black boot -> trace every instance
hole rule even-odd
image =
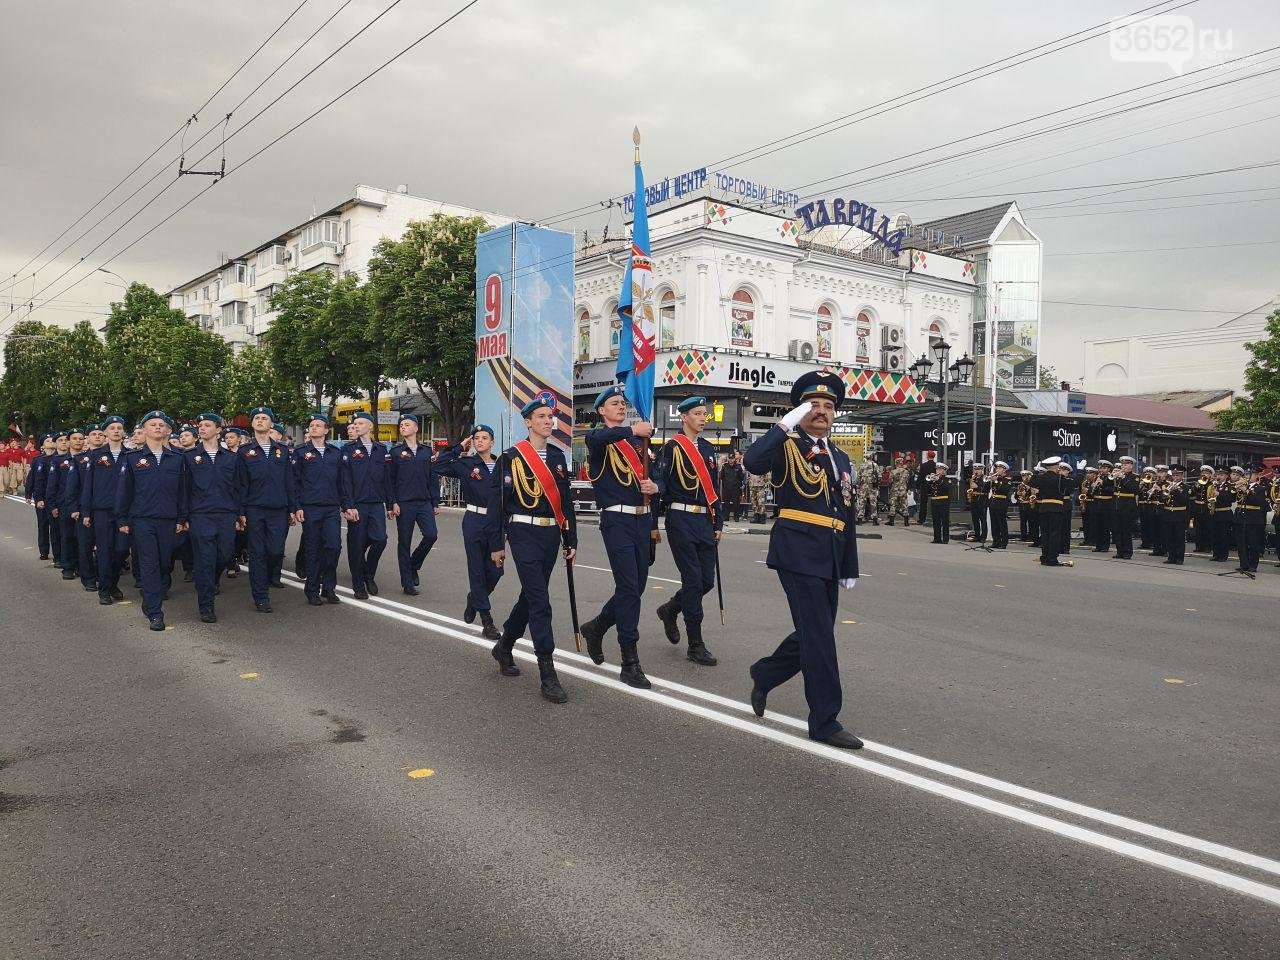
[[[464,611],[464,622],[468,624],[474,623],[478,612],[472,602],[471,594],[468,592],[466,604]]]
[[[701,624],[693,625],[686,623],[686,629],[688,636],[688,642],[687,659],[698,664],[708,666],[716,665],[719,661],[709,651],[702,640],[701,631]]]
[[[671,644],[679,644],[681,640],[678,623],[679,610],[673,598],[657,608],[657,615],[663,624],[665,636]]]
[[[509,637],[504,635],[499,638],[491,652],[492,656],[499,663],[501,675],[508,676],[520,676],[520,670],[515,664],[512,653],[517,637],[513,636]]]
[[[494,624],[490,611],[479,611],[479,615],[482,623],[482,636],[491,640],[499,640],[501,635]]]
[[[619,679],[633,687],[644,689],[649,689],[652,685],[643,672],[638,658],[637,647],[635,643],[621,644],[621,655],[622,665]]]
[[[543,697],[552,703],[565,703],[568,699],[566,694],[560,684],[551,655],[538,655],[538,663],[540,678],[540,691]]]
[[[586,642],[588,654],[594,663],[598,665],[605,662],[602,646],[602,642],[605,634],[612,624],[608,623],[603,613],[582,624],[580,630],[582,637]]]

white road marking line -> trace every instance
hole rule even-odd
[[[886,745],[864,739],[864,749],[965,782],[1120,829],[1280,876],[1280,861],[1275,860],[1045,793]],[[703,689],[668,680],[646,673],[654,686],[745,714],[752,714],[750,705]],[[480,627],[424,608],[378,597],[370,600],[416,615],[431,618],[478,634]],[[602,671],[619,669],[619,665],[608,662],[597,665],[584,655],[568,650],[557,649],[556,655]],[[807,723],[802,719],[769,710],[766,718],[781,725],[807,733]],[[338,586],[339,592],[350,593],[349,588]],[[295,575],[285,571],[292,581]]]
[[[1144,863],[1228,889],[1280,906],[1280,888],[1262,883],[1039,814],[841,750],[790,735],[767,726],[651,690],[642,690],[567,662],[566,651],[558,651],[559,671],[607,688],[712,721],[795,750],[853,767],[895,782]],[[375,604],[354,599],[346,601],[358,608],[488,649],[492,646],[489,640]],[[527,662],[537,662],[529,642],[522,639],[512,655]],[[300,590],[304,584],[292,578],[287,583]]]
[[[613,572],[608,568],[602,568],[577,562],[575,562],[575,568],[581,568],[608,573]],[[682,581],[665,578],[650,574],[647,579],[660,581],[662,582],[680,585]]]

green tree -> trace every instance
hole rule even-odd
[[[106,324],[106,336],[108,341],[124,332],[128,328],[148,317],[168,317],[174,322],[188,322],[181,311],[171,308],[167,297],[145,284],[134,282],[126,290],[123,300],[111,303],[111,311]]]
[[[286,280],[272,298],[272,308],[279,313],[263,339],[273,366],[288,381],[311,384],[315,408],[331,413],[338,397],[353,393],[359,386],[355,352],[363,344],[364,330],[359,328],[361,298],[350,291],[359,284],[352,278],[338,282],[328,270],[318,270],[294,275]]]
[[[146,316],[123,328],[114,337],[109,334],[107,348],[111,373],[111,409],[132,422],[149,409],[162,409],[176,418],[186,418],[205,410],[220,410],[224,403],[223,382],[231,355],[230,345],[218,335],[202,330],[179,315],[177,320],[171,316]]]
[[[448,439],[460,440],[474,403],[475,315],[475,263],[476,235],[490,226],[480,217],[460,218],[437,214],[425,222],[413,222],[400,240],[384,240],[377,245],[369,265],[369,282],[375,302],[375,317],[380,326],[388,376],[409,378],[434,412]]]
[[[109,388],[103,374],[108,364],[106,347],[89,321],[82,321],[62,338],[62,347],[57,378],[46,385],[56,396],[60,419],[64,422],[81,425],[101,420],[109,399]]]
[[[5,338],[4,349],[5,370],[0,382],[0,394],[3,398],[5,416],[16,414],[20,425],[26,433],[63,425],[63,416],[58,395],[54,387],[58,382],[60,366],[69,331],[34,320],[18,322]]]
[[[307,412],[307,399],[301,383],[284,377],[275,369],[267,350],[256,346],[246,346],[240,353],[232,358],[227,366],[224,387],[223,412],[230,417],[247,411],[258,405],[268,405],[283,423],[299,423]]]
[[[329,307],[329,319],[335,331],[335,349],[343,354],[351,364],[350,376],[353,384],[367,394],[372,410],[377,410],[380,394],[389,384],[385,374],[386,363],[384,321],[371,288],[368,284],[361,285],[353,275],[336,282],[332,292]]]
[[[1246,344],[1246,348],[1252,356],[1245,368],[1244,388],[1247,396],[1235,400],[1230,408],[1211,414],[1218,426],[1223,429],[1242,431],[1280,431],[1280,310],[1276,310],[1266,319],[1267,339]]]

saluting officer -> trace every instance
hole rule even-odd
[[[392,455],[386,446],[373,438],[374,416],[366,411],[356,411],[348,427],[349,433],[354,434],[342,451],[348,485],[343,492],[343,507],[347,525],[347,552],[353,592],[356,599],[367,599],[370,594],[377,595],[376,575],[379,561],[387,543],[387,516],[392,507],[390,487]]]
[[[167,446],[165,438],[172,425],[170,417],[156,409],[143,416],[145,442],[142,448],[125,455],[117,485],[114,515],[120,532],[130,535],[138,550],[139,568],[137,575],[141,584],[143,611],[153,631],[164,631],[163,603],[171,582],[172,555],[175,537],[187,527],[183,521],[187,513],[185,500],[184,461],[181,455]]]
[[[548,584],[558,556],[562,551],[567,564],[576,558],[577,534],[568,466],[562,450],[547,442],[555,429],[554,402],[545,392],[524,406],[521,411],[529,436],[502,454],[493,472],[486,518],[491,561],[501,567],[505,561],[504,543],[509,540],[521,589],[492,653],[504,676],[519,676],[511,651],[528,626],[539,666],[541,695],[554,704],[568,701],[552,662],[555,647]]]
[[[990,532],[994,549],[1007,549],[1009,540],[1008,517],[1008,509],[1012,484],[1008,464],[1003,461],[997,461],[994,466],[994,473],[988,484],[988,506],[990,517]]]
[[[109,605],[125,598],[118,585],[123,563],[129,552],[129,539],[121,533],[114,513],[117,487],[121,476],[122,459],[127,453],[123,446],[124,422],[120,416],[110,416],[103,421],[102,426],[106,442],[92,455],[90,467],[84,481],[80,502],[82,524],[92,535],[96,546],[98,595],[100,604]]]
[[[701,437],[708,414],[708,400],[702,396],[691,396],[677,405],[681,420],[681,430],[663,446],[658,467],[658,482],[661,486],[667,539],[681,579],[681,587],[673,597],[656,609],[667,639],[675,645],[681,641],[677,618],[683,614],[688,643],[687,658],[696,664],[713,666],[718,662],[706,647],[702,637],[703,597],[715,587],[716,552],[722,535],[723,523],[713,446]]]
[[[1041,461],[1045,470],[1033,478],[1032,485],[1035,491],[1037,510],[1040,520],[1040,538],[1041,554],[1039,561],[1042,566],[1061,566],[1058,558],[1063,527],[1062,520],[1070,494],[1070,482],[1058,469],[1062,458],[1054,456]]]
[[[33,506],[36,518],[38,552],[41,560],[50,560],[50,520],[45,501],[45,492],[49,475],[49,464],[56,450],[53,440],[53,435],[45,433],[39,437],[39,448],[41,452],[32,460],[25,483],[24,494],[29,504]]]
[[[648,450],[653,424],[641,420],[626,427],[627,402],[622,385],[607,386],[596,398],[595,408],[605,425],[586,432],[588,462],[596,468],[589,476],[600,513],[600,531],[614,580],[614,593],[595,617],[582,624],[581,632],[592,660],[599,665],[605,661],[602,644],[606,632],[616,623],[622,663],[620,680],[637,688],[651,688],[638,660],[639,622],[642,596],[646,587],[653,541],[659,536],[649,497],[660,494],[660,485],[649,476]]]
[[[298,508],[294,518],[303,525],[303,534],[306,544],[306,580],[305,591],[309,606],[320,606],[324,601],[335,605],[341,601],[336,592],[336,571],[341,549],[341,520],[340,516],[342,475],[346,469],[340,448],[328,441],[329,419],[324,413],[310,414],[306,421],[307,439],[294,453],[293,459]]]
[[[240,461],[244,487],[242,523],[247,527],[249,580],[256,611],[263,613],[272,613],[268,587],[284,588],[281,576],[289,527],[295,523],[298,507],[292,458],[287,448],[272,437],[274,414],[269,407],[259,406],[249,411],[254,436],[241,445],[236,454]]]
[[[463,618],[466,623],[473,623],[478,615],[482,625],[482,635],[489,640],[498,640],[501,636],[493,621],[490,597],[503,573],[503,568],[492,561],[486,521],[497,458],[492,452],[495,436],[494,430],[486,424],[476,424],[455,452],[456,459],[445,463],[440,471],[441,475],[458,478],[465,507],[461,528],[468,575],[468,592]]]
[[[1115,525],[1114,536],[1116,547],[1115,559],[1131,559],[1133,552],[1133,525],[1138,513],[1139,481],[1134,473],[1135,461],[1132,456],[1123,456],[1118,459],[1122,475],[1114,482],[1115,498]]]
[[[828,371],[813,371],[798,377],[791,390],[791,401],[796,407],[752,444],[745,456],[747,469],[754,473],[770,473],[780,512],[772,530],[766,563],[777,573],[788,602],[795,630],[772,653],[749,668],[752,680],[751,703],[756,716],[764,715],[768,693],[801,672],[809,710],[808,737],[840,748],[859,749],[863,742],[843,727],[838,720],[842,696],[834,633],[839,588],[853,589],[859,574],[852,495],[852,466],[843,451],[827,442],[831,427],[845,393],[844,380]]]
[[[439,509],[441,468],[456,458],[456,447],[437,456],[430,446],[418,443],[419,423],[417,416],[402,412],[398,428],[404,441],[391,450],[390,497],[392,503],[391,514],[397,521],[397,556],[402,589],[406,595],[417,595],[421,568],[438,538],[436,519]],[[422,537],[417,547],[411,550],[413,533],[416,527]]]
[[[193,558],[193,570],[201,622],[216,623],[215,600],[222,574],[234,560],[236,531],[243,526],[242,521],[246,479],[240,461],[232,451],[223,448],[219,441],[223,420],[217,413],[205,412],[196,417],[199,444],[183,453],[186,464],[186,485],[189,526],[188,538]]]

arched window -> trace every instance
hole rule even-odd
[[[870,345],[873,341],[874,331],[874,320],[868,311],[864,310],[858,313],[855,323],[856,363],[864,366],[870,364]]]
[[[578,345],[577,358],[579,362],[588,362],[591,357],[591,344],[589,311],[583,307],[577,314],[577,325]]]
[[[834,318],[833,311],[830,305],[823,304],[818,307],[816,318],[816,336],[817,356],[821,359],[831,359],[833,352],[833,340]]]
[[[673,349],[676,342],[675,328],[676,312],[675,295],[672,290],[668,289],[662,293],[659,302],[659,316],[660,336],[659,349]]]
[[[619,355],[622,326],[621,318],[617,315],[617,301],[610,301],[606,306],[603,316],[607,319],[609,326],[609,356],[615,358]]]
[[[754,344],[754,332],[755,304],[751,294],[746,290],[740,289],[732,295],[730,334],[730,346],[752,348]]]

